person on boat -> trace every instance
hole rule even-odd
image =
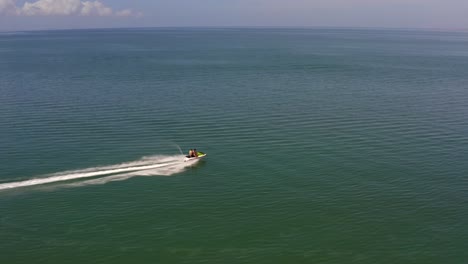
[[[198,157],[198,153],[196,149],[194,149],[193,152],[194,157]]]
[[[194,151],[191,149],[190,148],[189,153],[187,157],[193,157],[194,153],[193,155]]]

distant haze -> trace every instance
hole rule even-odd
[[[150,1],[134,0],[101,0],[97,1],[65,0],[0,0],[0,31],[40,29],[88,28],[111,27],[183,27],[187,26],[200,27],[326,27],[361,27],[384,28],[426,28],[449,29],[468,29],[468,0],[462,0],[297,0],[154,0]]]

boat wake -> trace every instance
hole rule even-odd
[[[188,166],[192,165],[193,163],[187,164],[184,161],[184,156],[178,155],[167,156],[163,155],[152,156],[144,157],[139,160],[113,165],[96,167],[79,170],[67,171],[46,175],[28,180],[4,183],[0,184],[0,190],[12,189],[22,187],[32,186],[65,181],[77,180],[87,178],[100,177],[93,179],[89,179],[85,181],[75,182],[67,185],[70,186],[81,186],[91,184],[103,184],[112,181],[124,180],[136,176],[169,176],[183,171]]]

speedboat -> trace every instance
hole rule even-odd
[[[198,150],[197,155],[196,157],[185,156],[184,162],[195,160],[201,159],[207,155],[206,153],[200,152]]]

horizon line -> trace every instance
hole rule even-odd
[[[0,33],[11,33],[28,32],[51,31],[70,31],[77,30],[75,31],[86,30],[120,30],[143,29],[335,29],[358,30],[385,30],[392,31],[390,30],[413,31],[428,31],[451,32],[468,32],[468,28],[442,28],[420,27],[410,27],[406,28],[402,27],[371,27],[357,26],[353,27],[347,26],[143,26],[139,27],[97,27],[69,28],[58,28],[36,29],[14,30],[10,30],[4,31],[0,30]]]

